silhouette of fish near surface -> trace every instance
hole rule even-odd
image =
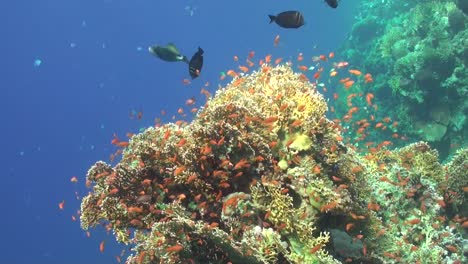
[[[329,6],[333,8],[337,8],[338,6],[338,0],[325,0],[325,1]]]
[[[189,73],[192,78],[193,79],[197,78],[200,75],[202,67],[203,67],[203,58],[204,50],[199,47],[198,46],[198,51],[193,55],[189,63]]]
[[[148,48],[149,52],[162,60],[170,62],[177,62],[182,61],[188,63],[188,60],[186,56],[180,54],[180,53],[175,45],[171,43],[170,43],[165,46],[157,46],[159,45],[152,46]]]
[[[304,19],[302,14],[298,11],[286,11],[281,13],[280,13],[275,16],[273,15],[269,15],[270,21],[270,23],[275,22],[281,27],[286,28],[298,28],[304,25]]]

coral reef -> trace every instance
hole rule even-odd
[[[339,176],[340,152],[346,153],[346,149],[339,140],[339,132],[336,126],[324,117],[327,107],[324,99],[303,76],[295,73],[287,66],[270,67],[265,64],[259,72],[239,77],[209,100],[193,122],[185,126],[167,125],[157,128],[149,128],[140,134],[133,136],[119,163],[113,168],[102,162],[97,162],[88,172],[87,180],[93,190],[82,202],[81,224],[85,230],[103,221],[109,222],[119,242],[135,244],[135,254],[128,259],[131,264],[139,259],[146,263],[161,261],[165,263],[179,263],[183,261],[232,263],[272,263],[281,258],[293,263],[319,263],[336,261],[325,249],[330,237],[329,232],[316,226],[321,214],[344,214],[353,209],[366,210],[357,206],[356,200],[362,199],[354,189],[351,181],[357,181],[352,174],[343,173],[343,182],[350,185],[349,189],[337,189],[328,172],[333,171]],[[137,230],[131,239],[128,234],[133,230]]]
[[[377,101],[380,105],[393,105],[389,116],[410,116],[400,121],[399,133],[407,135],[417,140],[424,140],[440,150],[443,159],[456,150],[443,147],[459,141],[468,136],[467,123],[459,119],[467,113],[464,94],[468,88],[467,73],[468,57],[466,1],[454,1],[450,0],[434,1],[419,0],[415,1],[390,0],[381,2],[363,1],[359,14],[349,38],[343,45],[340,52],[349,62],[360,65],[380,80],[374,83]],[[441,105],[448,106],[448,123],[440,123],[429,115],[427,109]],[[358,28],[372,28],[372,30],[355,30]]]
[[[435,264],[447,260],[454,261],[463,258],[462,245],[466,242],[460,234],[463,228],[449,226],[444,214],[446,203],[462,208],[466,203],[466,179],[466,150],[462,152],[445,168],[437,160],[437,152],[424,143],[418,143],[393,151],[383,148],[363,158],[350,146],[343,143],[339,126],[325,117],[327,103],[303,74],[294,73],[288,65],[271,66],[264,64],[259,70],[248,75],[240,75],[210,98],[191,123],[167,124],[156,128],[152,127],[132,137],[118,164],[113,167],[101,161],[90,168],[87,175],[87,185],[92,191],[83,199],[81,209],[81,227],[86,230],[104,222],[113,232],[117,240],[132,247],[133,254],[128,256],[127,263],[337,263],[354,261],[358,263],[414,263],[425,258]],[[460,227],[466,219],[458,208],[457,214]],[[448,185],[444,188],[445,170],[449,171]]]

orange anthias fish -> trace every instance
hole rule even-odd
[[[104,252],[105,246],[105,241],[102,241],[99,246],[99,248],[100,252]]]
[[[354,81],[353,80],[349,80],[345,82],[344,81],[344,85],[346,89],[349,89],[354,83]]]
[[[349,71],[350,73],[358,76],[362,74],[361,71],[354,69],[350,69]]]
[[[249,71],[249,68],[245,66],[239,66],[239,69],[243,72],[245,73]]]
[[[371,74],[370,73],[366,73],[368,74],[365,74],[364,79],[365,77],[365,83],[373,82],[373,79]]]
[[[274,45],[275,47],[279,44],[280,36],[278,35],[277,34],[274,40]]]
[[[194,97],[191,98],[186,100],[186,105],[190,106],[191,105],[195,104],[196,101]]]
[[[166,248],[166,252],[168,253],[173,252],[178,252],[182,250],[184,248],[180,245],[179,244]]]
[[[63,199],[63,201],[58,204],[60,205],[58,205],[60,210],[63,210],[64,208],[65,202]]]
[[[374,97],[375,96],[371,93],[368,93],[366,96],[366,100],[368,105],[370,106],[372,105],[372,101],[371,101]]]
[[[350,64],[347,62],[338,62],[335,66],[335,67],[340,68],[342,68],[347,66]]]

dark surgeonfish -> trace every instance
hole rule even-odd
[[[285,11],[275,16],[273,15],[269,15],[270,21],[270,23],[275,22],[280,26],[284,28],[298,28],[304,25],[304,20],[303,16],[300,12],[296,11]]]
[[[337,8],[338,4],[338,0],[325,0],[325,1],[329,6],[333,8]]]
[[[170,43],[165,46],[157,46],[159,45],[152,46],[148,48],[149,52],[156,56],[157,57],[165,61],[172,62],[176,62],[183,61],[187,63],[188,63],[188,60],[186,56],[180,54],[180,53],[174,44]]]
[[[200,75],[203,64],[203,56],[204,50],[199,47],[198,46],[198,51],[193,55],[189,63],[189,73],[192,78],[193,79],[197,78]]]

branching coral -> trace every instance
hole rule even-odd
[[[448,164],[446,165],[447,175],[447,187],[445,195],[448,202],[453,205],[456,213],[461,213],[468,217],[467,209],[468,205],[468,149],[465,148],[458,151]]]
[[[377,242],[380,246],[385,261],[391,263],[408,263],[425,260],[431,263],[437,263],[444,262],[448,259],[463,259],[461,252],[454,252],[447,256],[447,245],[451,248],[461,248],[464,242],[454,228],[447,226],[448,209],[443,195],[445,191],[445,168],[438,162],[437,151],[431,149],[425,142],[418,142],[394,151],[384,151],[377,153],[368,165],[373,174],[370,181],[375,191],[372,198],[380,205],[379,215],[382,220],[382,225],[379,230],[375,230],[380,238]],[[458,172],[454,172],[457,178],[461,176]]]

